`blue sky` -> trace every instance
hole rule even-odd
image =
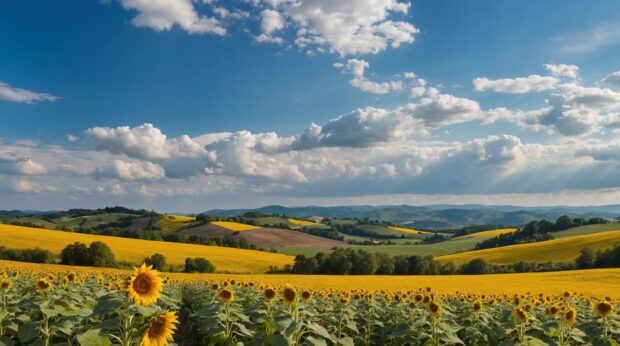
[[[620,46],[620,4],[616,1],[462,1],[270,0],[206,1],[174,0],[60,1],[0,1],[0,189],[6,197],[0,208],[42,209],[119,204],[163,210],[197,211],[209,208],[258,206],[266,203],[291,204],[475,203],[545,205],[617,203],[620,199],[619,156],[620,100]]]

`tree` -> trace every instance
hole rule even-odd
[[[461,267],[462,274],[487,274],[490,272],[491,268],[490,264],[481,258],[476,258]]]
[[[576,267],[579,269],[584,269],[591,268],[593,267],[596,260],[597,256],[593,249],[592,249],[588,247],[584,247],[586,248],[582,248],[580,254],[575,261]]]
[[[90,244],[88,251],[89,261],[89,265],[97,267],[116,267],[116,262],[115,257],[112,251],[108,245],[102,242],[96,241]]]
[[[189,273],[195,272],[202,273],[211,273],[215,271],[215,266],[211,262],[204,258],[199,257],[195,258],[187,257],[185,261],[185,265],[184,272]]]
[[[166,258],[163,254],[156,253],[149,257],[145,258],[144,263],[145,263],[150,266],[157,270],[162,271],[165,269],[166,265]]]
[[[91,264],[90,259],[88,247],[86,244],[80,242],[76,242],[68,245],[61,251],[61,263],[67,265],[72,265],[85,266]]]
[[[556,220],[555,225],[556,230],[564,230],[573,227],[573,221],[569,216],[565,215],[563,215]]]
[[[315,258],[308,258],[303,255],[297,255],[294,260],[294,264],[291,272],[298,274],[317,274],[319,267]]]

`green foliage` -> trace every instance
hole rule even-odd
[[[60,256],[62,264],[84,266],[107,267],[116,267],[117,263],[112,251],[104,242],[94,241],[88,247],[85,243],[78,242],[68,245],[62,250]]]
[[[163,254],[156,253],[151,256],[144,259],[144,263],[148,265],[153,267],[155,269],[160,271],[164,271],[166,268],[166,258]]]
[[[0,246],[0,259],[17,261],[37,263],[55,263],[55,255],[48,251],[40,248],[28,249],[9,249],[3,246]]]
[[[187,273],[213,273],[216,269],[214,265],[208,260],[204,258],[200,257],[192,258],[188,257],[185,261],[185,266],[183,271]]]

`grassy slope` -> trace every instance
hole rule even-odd
[[[108,213],[106,214],[94,215],[82,216],[73,218],[65,217],[54,219],[52,220],[54,223],[72,230],[78,229],[80,225],[83,221],[83,227],[86,228],[95,227],[100,225],[118,221],[119,220],[124,217],[131,216],[135,216],[135,215],[123,213]]]
[[[26,223],[30,222],[31,223],[38,226],[51,229],[54,229],[59,226],[59,225],[41,218],[33,217],[18,217],[20,218],[8,219],[7,220],[8,222],[15,221],[15,222]]]
[[[607,231],[620,230],[620,223],[612,223],[608,224],[602,224],[588,225],[574,228],[564,231],[553,233],[553,237],[556,239],[577,236],[581,235],[592,234]]]
[[[275,265],[279,267],[292,262],[293,258],[285,255],[256,251],[231,248],[143,240],[75,233],[6,225],[0,225],[0,238],[5,246],[12,248],[25,248],[40,247],[58,253],[67,245],[77,241],[89,244],[94,241],[102,241],[110,247],[118,260],[131,262],[137,264],[141,262],[146,257],[156,253],[165,255],[169,264],[178,265],[183,264],[186,257],[203,257],[213,262],[218,271],[229,272],[265,272],[270,265]]]
[[[448,293],[459,292],[477,294],[524,294],[528,293],[561,294],[568,289],[589,296],[597,297],[608,296],[620,299],[620,269],[595,269],[558,272],[490,275],[406,276],[339,276],[311,275],[221,274],[198,274],[166,273],[165,275],[175,280],[186,282],[222,281],[228,279],[239,281],[246,281],[275,286],[290,284],[297,287],[315,289],[357,289],[361,288],[369,290],[409,290],[424,287],[431,287],[439,292]],[[117,275],[126,275],[130,271],[114,269],[35,264],[0,260],[0,270],[29,270],[34,272],[55,273],[64,273],[70,271],[89,275],[98,272]]]
[[[612,247],[620,242],[620,231],[606,231],[597,233],[557,239],[547,241],[514,245],[496,248],[473,251],[439,257],[438,259],[442,261],[453,261],[457,263],[465,263],[476,258],[482,258],[490,262],[498,264],[507,264],[521,261],[530,262],[565,261],[574,260],[579,254],[580,249],[586,247],[601,249],[607,249]]]

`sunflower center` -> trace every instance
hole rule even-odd
[[[149,337],[154,338],[161,337],[165,329],[165,323],[162,319],[158,319],[150,326],[148,331]]]
[[[134,280],[133,287],[136,292],[140,294],[145,294],[149,292],[151,288],[151,279],[146,276],[140,275]]]

